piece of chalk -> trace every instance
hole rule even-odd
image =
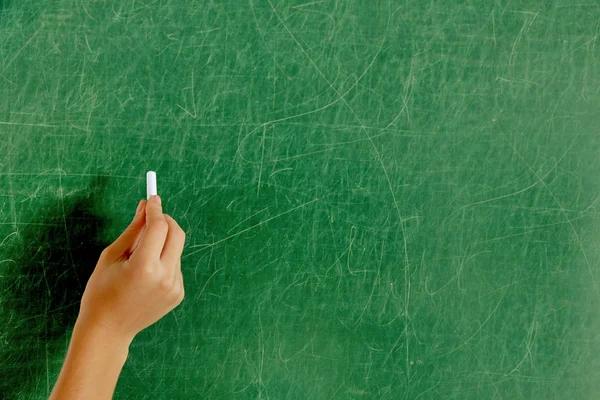
[[[147,182],[147,200],[149,200],[151,196],[156,195],[157,195],[157,190],[156,173],[153,171],[149,171],[146,176]]]

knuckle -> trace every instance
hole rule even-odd
[[[147,264],[142,266],[136,270],[139,279],[146,282],[149,282],[153,280],[155,275],[155,270],[151,264]]]
[[[99,259],[105,261],[107,261],[113,258],[114,248],[112,245],[108,245],[101,253]]]
[[[174,297],[176,304],[177,304],[181,303],[184,298],[185,294],[185,292],[183,286],[182,287],[181,283],[177,283],[173,292]]]
[[[159,280],[159,290],[163,292],[170,292],[172,288],[172,282],[167,276],[163,277]]]
[[[101,253],[100,256],[101,259],[107,259],[111,251],[110,248],[110,246],[109,246],[105,248],[104,248]]]
[[[178,295],[176,299],[176,303],[177,305],[181,303],[183,301],[184,297],[184,292],[185,291],[181,290]]]

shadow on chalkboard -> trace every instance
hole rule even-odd
[[[1,270],[3,274],[0,287],[0,399],[15,399],[31,393],[44,393],[54,385],[56,365],[51,362],[57,354],[63,354],[68,342],[70,332],[78,314],[80,299],[101,252],[108,244],[101,241],[102,233],[106,227],[107,220],[99,212],[98,201],[89,194],[102,193],[106,183],[105,179],[99,178],[91,183],[89,188],[74,196],[70,196],[52,204],[45,204],[39,207],[38,216],[30,216],[29,224],[23,226],[10,248],[1,247],[2,259],[11,265]],[[47,210],[58,210],[53,214],[43,215]]]

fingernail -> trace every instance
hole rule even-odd
[[[143,207],[143,200],[141,200],[138,205],[136,211],[136,215],[140,213]]]
[[[153,195],[150,200],[154,201],[155,202],[160,205],[162,204],[161,198],[157,195]]]

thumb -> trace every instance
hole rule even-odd
[[[146,201],[142,199],[138,205],[137,212],[129,226],[124,231],[106,250],[110,259],[128,258],[145,226],[145,209]]]

